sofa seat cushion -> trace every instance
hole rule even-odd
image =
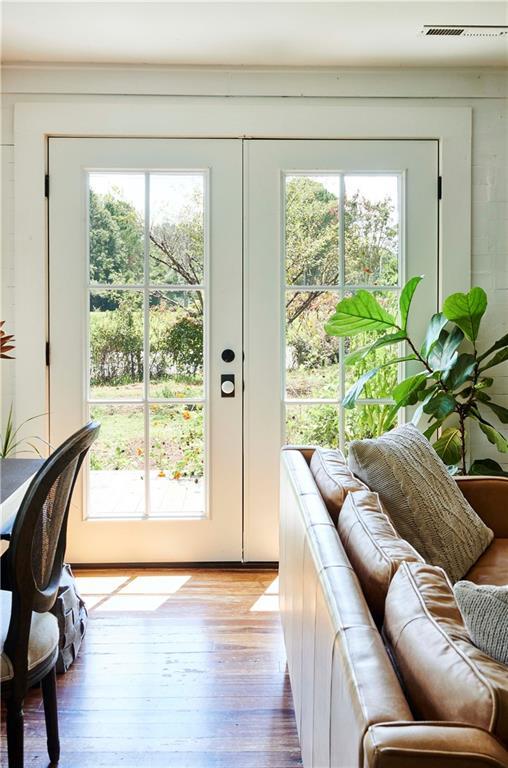
[[[349,466],[354,473],[374,491],[378,492],[385,509],[399,534],[413,545],[426,561],[443,568],[453,582],[463,578],[493,539],[493,534],[465,499],[443,463],[427,440],[414,425],[406,424],[385,434],[379,438],[352,442],[349,451]]]
[[[32,615],[28,651],[28,670],[30,671],[49,658],[56,651],[59,641],[59,632],[57,618],[50,613],[34,613]],[[13,669],[11,661],[4,651],[4,645],[8,631],[11,613],[11,603],[12,593],[1,589],[0,594],[1,640],[2,649],[1,656],[1,682],[3,683],[13,678]]]
[[[378,495],[371,491],[363,490],[349,493],[344,503],[338,522],[338,532],[347,555],[357,575],[367,602],[377,624],[381,625],[383,620],[385,599],[391,581],[401,562],[406,561],[424,562],[422,558],[410,544],[399,536],[383,509]]]
[[[310,466],[314,479],[332,519],[336,523],[343,504],[349,491],[366,490],[365,484],[355,477],[349,468],[343,455],[340,450],[316,448],[311,459]]]
[[[499,586],[508,585],[508,538],[501,539],[495,538],[489,546],[469,571],[465,577],[465,579],[479,585],[494,585]]]
[[[427,564],[415,563],[402,563],[391,582],[385,605],[384,632],[404,684],[406,692],[416,719],[470,724],[490,732],[508,746],[508,668],[483,652],[473,644],[458,608],[450,582],[442,569]]]
[[[506,665],[508,675],[508,586],[478,585],[468,581],[459,581],[454,586],[454,594],[465,624],[474,643],[478,647],[490,656]]]

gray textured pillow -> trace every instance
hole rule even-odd
[[[398,533],[410,543],[429,563],[443,568],[452,582],[456,582],[466,574],[493,539],[493,533],[483,522],[466,500],[429,442],[413,424],[405,424],[376,439],[354,441],[350,444],[348,461],[350,469],[372,490],[378,493],[382,502]]]
[[[474,644],[485,653],[500,662],[508,665],[508,585],[504,586],[478,585],[468,581],[459,581],[454,586],[454,594],[465,624]]]

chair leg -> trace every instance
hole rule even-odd
[[[23,744],[24,737],[23,730],[23,700],[8,697],[6,704],[6,716],[7,734],[8,756],[8,764],[9,768],[23,768],[23,759],[24,755]]]
[[[56,688],[56,667],[53,667],[51,671],[42,679],[41,683],[46,725],[48,753],[51,763],[58,763],[60,755],[60,746],[58,728],[58,718]]]

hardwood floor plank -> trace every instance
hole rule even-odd
[[[292,768],[302,766],[278,612],[276,608],[276,573],[268,571],[185,569],[123,569],[76,572],[90,610],[89,626],[79,656],[67,674],[57,677],[61,744],[61,768],[245,768]],[[25,703],[25,763],[36,768],[47,766],[44,716],[39,690],[30,691]],[[4,725],[2,721],[1,765],[6,764]]]

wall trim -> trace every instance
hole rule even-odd
[[[508,69],[482,68],[280,68],[177,67],[124,65],[77,65],[55,64],[20,64],[4,65],[2,69],[2,90],[3,94],[107,95],[174,96],[178,95],[229,96],[290,96],[346,98],[508,98]]]

